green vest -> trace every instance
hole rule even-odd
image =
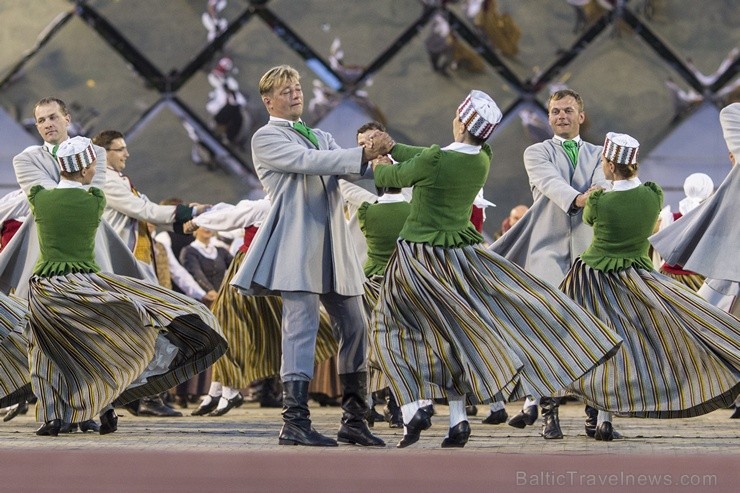
[[[35,220],[39,239],[40,257],[34,268],[33,274],[43,277],[49,277],[74,273],[88,273],[100,271],[94,259],[95,237],[105,205],[105,197],[101,189],[61,188],[47,190],[38,184],[32,188],[29,194],[29,201]]]
[[[630,190],[606,192],[599,190],[590,195],[583,212],[583,221],[593,227],[593,241],[581,256],[583,262],[595,269],[606,272],[623,270],[633,266],[650,270],[654,270],[649,254],[649,243],[648,238],[653,232],[660,211],[663,205],[663,192],[659,186],[650,181]]]
[[[380,203],[371,204],[366,202],[361,205],[357,212],[360,227],[366,239],[368,258],[363,267],[365,276],[383,275],[390,257],[395,250],[396,242],[410,212],[411,206],[407,201],[402,202]]]
[[[481,243],[483,238],[470,221],[473,201],[486,181],[490,167],[491,149],[486,144],[477,155],[441,149],[437,145],[427,148],[397,144],[392,151],[392,157],[400,163],[393,165],[377,166],[374,171],[376,185],[380,187],[413,187],[410,214],[399,236],[403,239],[412,242],[444,247],[458,247]]]

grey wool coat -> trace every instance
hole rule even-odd
[[[284,121],[271,121],[256,132],[252,139],[252,152],[255,169],[272,204],[271,209],[250,246],[244,262],[230,283],[245,293],[253,295],[274,294],[283,291],[301,291],[321,294],[331,292],[346,296],[358,296],[363,294],[363,272],[346,223],[338,180],[350,174],[360,175],[363,168],[361,148],[341,149],[330,134],[317,129],[313,130],[319,142],[319,150]]]
[[[0,287],[5,293],[15,289],[15,294],[21,297],[27,297],[28,282],[36,262],[40,255],[34,217],[29,215],[7,246],[0,255]],[[102,271],[144,279],[153,280],[147,270],[139,263],[107,222],[101,221],[95,240],[95,260]],[[31,146],[14,157],[13,164],[17,182],[26,195],[34,185],[40,185],[48,189],[56,187],[60,179],[60,171],[53,156],[43,146]],[[102,147],[94,146],[96,154],[96,173],[90,186],[104,190],[106,178],[106,153]]]
[[[490,246],[490,250],[519,265],[529,272],[558,287],[576,258],[589,246],[593,236],[592,228],[582,222],[582,209],[571,208],[576,197],[593,185],[609,188],[601,166],[602,147],[582,141],[579,149],[577,166],[573,169],[561,144],[551,139],[527,148],[524,153],[524,162],[533,196],[533,204],[524,216],[508,231]]]

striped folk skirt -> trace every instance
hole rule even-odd
[[[666,272],[661,269],[659,272],[663,275],[672,279],[685,285],[695,292],[699,290],[703,284],[705,278],[700,274],[695,273],[691,274],[675,274]]]
[[[416,400],[444,397],[448,391],[467,395],[471,403],[504,399],[513,400],[529,395],[546,396],[555,394],[615,353],[621,341],[613,332],[557,289],[531,275],[511,262],[478,246],[444,248],[399,241],[397,250],[390,260],[371,323],[372,339],[379,364],[397,400],[402,404]]]
[[[740,321],[706,302],[689,288],[656,272],[633,268],[607,273],[593,269],[577,259],[562,284],[562,288],[567,294],[601,319],[624,339],[622,348],[615,356],[580,379],[568,389],[593,407],[636,417],[655,418],[682,418],[700,415],[722,407],[730,406],[740,390]]]
[[[27,352],[28,342],[23,330],[27,320],[25,308],[21,301],[0,293],[0,408],[9,406],[23,401],[32,395]]]
[[[76,422],[91,419],[110,403],[117,405],[167,390],[203,371],[215,362],[226,350],[226,342],[212,313],[200,302],[162,287],[133,278],[104,273],[91,274],[72,274],[47,278],[33,277],[30,282],[29,303],[30,322],[28,329],[30,374],[34,393],[38,396],[37,419],[43,422],[58,418],[66,422]]]
[[[215,316],[221,325],[224,336],[228,343],[228,350],[214,365],[213,380],[233,388],[244,388],[255,380],[279,374],[282,354],[281,341],[282,302],[279,296],[244,296],[229,283],[241,265],[246,253],[238,252],[229,266],[212,309]],[[321,362],[336,354],[337,344],[333,334],[328,316],[322,309],[316,345],[316,362]]]
[[[368,377],[368,390],[372,392],[382,390],[388,387],[388,383],[384,375],[378,362],[374,346],[371,339],[368,345],[368,357],[367,361]],[[363,303],[368,315],[368,320],[371,320],[373,311],[378,302],[383,278],[382,276],[373,276],[365,280],[364,285],[364,292]]]

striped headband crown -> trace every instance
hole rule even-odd
[[[629,135],[611,132],[606,135],[603,151],[603,156],[608,160],[617,164],[627,165],[636,164],[639,148],[639,142]]]
[[[95,161],[96,155],[90,139],[82,136],[78,136],[68,139],[60,144],[56,154],[56,159],[61,171],[72,173],[77,172],[84,168],[88,167]]]
[[[463,102],[458,108],[458,112],[460,120],[468,131],[474,136],[484,140],[488,139],[496,126],[501,121],[502,115],[501,111],[491,97],[482,91],[472,90]]]

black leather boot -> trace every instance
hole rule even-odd
[[[341,442],[365,446],[385,446],[385,441],[371,434],[365,419],[368,408],[366,399],[367,389],[367,372],[355,372],[355,373],[341,374],[339,376],[343,389],[342,404],[343,414],[337,440]]]
[[[598,441],[611,441],[615,438],[612,423],[605,421],[596,427],[594,438]]]
[[[561,439],[564,437],[560,427],[558,411],[559,409],[559,398],[543,397],[540,402],[542,410],[543,422],[543,427],[542,436],[546,439]]]
[[[308,393],[309,381],[305,380],[283,381],[283,409],[282,414],[284,423],[279,436],[279,445],[288,445],[319,446],[325,447],[330,446],[338,446],[336,441],[319,433],[311,427],[310,415],[308,407]]]
[[[598,410],[590,406],[586,405],[585,412],[587,417],[585,421],[585,431],[588,437],[592,438],[595,436],[597,424]]]
[[[281,391],[279,377],[275,376],[266,378],[263,384],[259,399],[260,407],[267,408],[282,408],[282,402],[280,398]]]
[[[385,420],[389,423],[389,428],[403,428],[403,420],[400,406],[397,403],[392,393],[389,388],[386,399],[386,405],[384,409],[384,416]]]
[[[100,414],[100,425],[98,430],[100,435],[104,435],[112,433],[117,431],[118,416],[112,408]]]

